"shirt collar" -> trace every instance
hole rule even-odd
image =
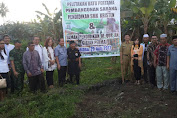
[[[166,43],[165,46],[168,46],[168,43]],[[161,42],[159,45],[160,46],[162,46]]]
[[[149,42],[148,42],[147,45],[151,43]],[[145,44],[144,41],[143,44]]]
[[[128,44],[131,42],[129,40],[128,43],[127,42],[127,41],[124,42],[127,44]]]
[[[177,48],[177,47],[173,46],[175,45],[173,43],[172,48]]]

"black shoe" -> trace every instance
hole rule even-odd
[[[129,83],[131,81],[129,80],[125,80],[125,83]]]

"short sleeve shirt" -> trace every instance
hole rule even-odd
[[[60,66],[67,66],[67,49],[64,45],[62,48],[59,44],[55,49],[55,57],[58,57]]]
[[[168,52],[167,55],[170,56],[170,69],[174,69],[177,70],[177,47],[176,47],[173,45],[172,45],[168,48]]]
[[[129,41],[129,43],[124,42],[121,44],[120,51],[123,55],[131,55],[131,51],[132,45],[133,44],[132,41]]]

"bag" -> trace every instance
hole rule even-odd
[[[6,79],[4,78],[0,75],[0,89],[8,87],[7,86]]]

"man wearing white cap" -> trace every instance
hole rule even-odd
[[[147,83],[148,82],[147,77],[147,66],[148,66],[147,62],[148,64],[147,59],[147,50],[149,43],[149,35],[148,34],[144,34],[143,37],[143,43],[140,44],[143,46],[143,56],[142,54],[143,62],[144,74],[143,79],[144,77],[144,82]]]
[[[167,43],[167,35],[165,34],[161,34],[160,37],[160,44],[159,44],[154,52],[154,66],[156,67],[156,71],[157,85],[158,89],[160,90],[164,89],[162,90],[167,90],[169,86],[169,73],[167,69],[167,55],[168,49],[170,45],[170,44]]]

